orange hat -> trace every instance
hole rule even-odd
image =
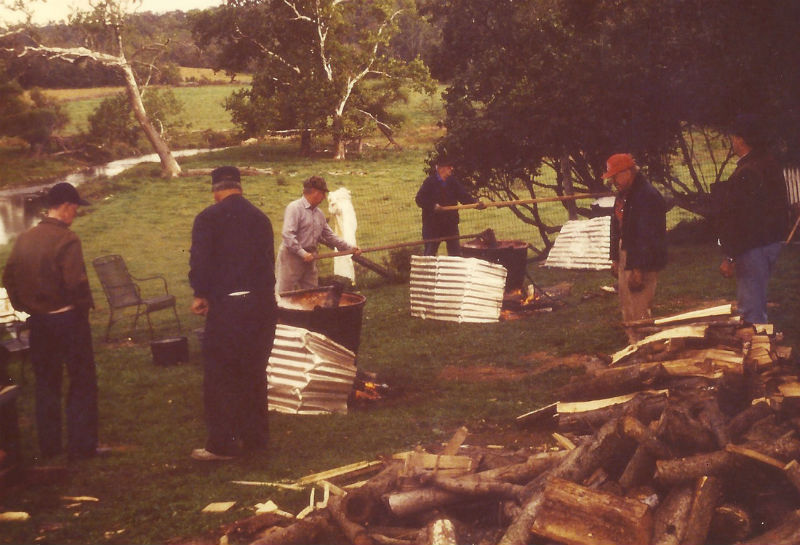
[[[636,166],[636,162],[631,154],[614,154],[607,159],[607,171],[602,176],[603,179],[608,179],[621,172]]]

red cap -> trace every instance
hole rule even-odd
[[[621,172],[636,166],[633,156],[629,154],[615,154],[607,159],[607,171],[602,176],[603,179],[608,179]]]

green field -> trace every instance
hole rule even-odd
[[[579,370],[567,363],[576,355],[608,354],[624,346],[625,336],[618,322],[618,301],[599,289],[612,281],[607,272],[556,271],[530,264],[529,274],[540,287],[567,281],[573,287],[563,307],[520,320],[487,324],[462,324],[416,319],[408,314],[408,285],[391,283],[359,268],[356,288],[366,297],[358,361],[360,368],[379,373],[393,392],[388,398],[343,415],[295,416],[270,413],[270,451],[224,464],[205,464],[189,459],[190,450],[204,445],[205,433],[202,415],[202,367],[197,340],[191,331],[202,326],[202,320],[189,313],[188,254],[192,219],[211,202],[208,176],[186,176],[172,181],[158,178],[158,165],[142,165],[113,179],[93,181],[80,189],[93,203],[74,223],[87,260],[110,253],[123,254],[133,275],[164,274],[177,297],[184,332],[190,339],[191,363],[166,369],[153,365],[145,329],[140,328],[129,342],[102,343],[108,309],[95,274],[89,270],[97,308],[92,313],[100,395],[100,441],[117,449],[111,457],[73,463],[63,480],[13,488],[0,500],[3,510],[29,512],[30,521],[2,525],[1,543],[147,543],[217,541],[221,525],[252,515],[254,504],[273,500],[284,510],[296,513],[308,503],[308,494],[269,487],[244,487],[230,481],[277,481],[446,440],[462,424],[470,430],[469,443],[524,447],[545,440],[515,427],[515,416],[554,401],[554,390]],[[374,139],[364,156],[337,162],[324,157],[300,158],[295,141],[275,140],[250,147],[233,148],[181,160],[184,170],[230,164],[268,169],[270,173],[244,178],[245,195],[268,214],[279,234],[284,206],[299,195],[303,178],[321,173],[333,188],[343,185],[351,189],[359,221],[359,243],[362,247],[418,237],[420,213],[411,201],[423,177],[424,160],[439,133],[434,124],[441,114],[437,102],[416,96],[408,107],[409,127],[398,136],[404,151],[384,150],[382,141]],[[733,299],[736,286],[716,273],[719,255],[711,245],[671,246],[669,265],[660,277],[654,311],[659,316]],[[800,348],[800,247],[790,246],[782,256],[772,285],[770,313],[777,328],[785,333],[785,342]],[[18,401],[26,465],[36,465],[32,372],[15,361],[9,366],[22,391]],[[531,236],[530,228],[488,211],[464,212],[462,232],[494,227],[504,236]],[[212,105],[225,94],[218,87],[181,89],[180,95]],[[215,515],[201,514],[202,507],[217,501],[237,501],[231,512]],[[173,333],[166,315],[158,321],[159,336]],[[62,497],[91,496],[99,501],[74,503]],[[203,112],[217,129],[222,123],[215,113]],[[5,263],[10,246],[0,247],[0,262]],[[116,331],[124,338],[127,324],[121,323]],[[504,372],[514,372],[512,381],[501,377]],[[322,275],[330,275],[330,263],[325,264]],[[390,255],[374,253],[377,262]]]

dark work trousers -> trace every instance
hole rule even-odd
[[[436,230],[439,232],[427,237],[423,231],[423,238],[427,239],[436,238],[447,237],[451,236],[456,237],[460,234],[457,226],[454,228],[441,229]],[[456,238],[455,238],[445,241],[448,255],[451,256],[461,256],[461,252],[460,241]],[[424,256],[436,256],[440,245],[441,241],[437,241],[433,242],[426,242],[424,246]]]
[[[259,297],[254,294],[239,296],[225,296],[210,300],[203,341],[204,369],[204,407],[208,435],[206,449],[213,453],[221,455],[238,455],[243,450],[258,450],[266,447],[268,438],[267,403],[267,381],[266,366],[274,341],[276,308],[272,296]]]
[[[61,394],[62,390],[63,366],[66,366],[69,381],[66,406],[67,436],[67,447],[69,456],[78,458],[95,455],[98,435],[97,384],[90,326],[86,314],[73,309],[61,313],[30,316],[28,321],[30,328],[30,357],[35,376],[36,419],[39,444],[41,455],[45,458],[57,455],[62,451]]]

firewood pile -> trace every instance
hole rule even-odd
[[[259,530],[255,544],[325,543],[454,545],[459,544],[697,545],[706,544],[790,545],[800,543],[800,384],[794,356],[769,325],[744,328],[726,309],[647,324],[653,334],[611,356],[608,366],[576,378],[557,393],[560,401],[518,417],[519,424],[534,432],[548,431],[558,446],[543,446],[538,452],[464,446],[466,430],[462,428],[438,453],[406,452],[372,467],[374,474],[357,486],[335,485],[320,477],[330,495],[322,507],[310,510],[303,519]]]

